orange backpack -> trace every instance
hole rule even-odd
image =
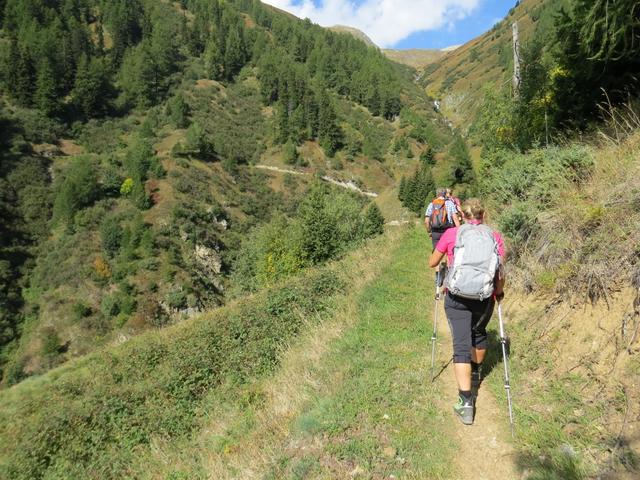
[[[432,231],[442,231],[452,227],[454,225],[452,219],[448,217],[446,206],[446,199],[437,198],[431,202],[432,206],[432,210],[430,218],[430,225]]]

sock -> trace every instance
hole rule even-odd
[[[462,399],[466,402],[470,402],[472,398],[472,393],[470,390],[468,391],[459,390],[459,394]]]

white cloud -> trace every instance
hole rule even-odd
[[[380,47],[389,47],[404,39],[413,33],[425,30],[438,30],[471,14],[482,0],[361,0],[357,2],[350,0],[319,0],[315,2],[311,0],[263,0],[264,2],[287,11],[301,18],[309,18],[322,26],[345,25],[357,28],[364,32]]]

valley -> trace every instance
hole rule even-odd
[[[640,468],[640,161],[638,10],[627,0],[613,2],[521,0],[483,36],[448,50],[379,50],[364,33],[345,25],[326,29],[255,0],[52,0],[0,1],[0,479],[413,479],[572,480],[637,478]],[[453,378],[451,335],[442,306],[433,302],[433,273],[426,265],[432,247],[422,221],[436,188],[448,186],[461,198],[481,197],[489,225],[505,237],[507,283],[504,302],[515,425],[510,434],[497,317],[488,323],[489,348],[473,426],[460,424],[451,410],[457,394]],[[511,24],[516,20],[520,28],[522,80],[518,92],[512,86]],[[434,309],[438,312],[436,379],[429,378]]]

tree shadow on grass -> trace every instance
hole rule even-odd
[[[576,456],[558,450],[555,454],[549,455],[519,454],[516,460],[517,469],[524,474],[527,480],[581,480],[585,478],[582,470],[579,464],[579,460]]]

